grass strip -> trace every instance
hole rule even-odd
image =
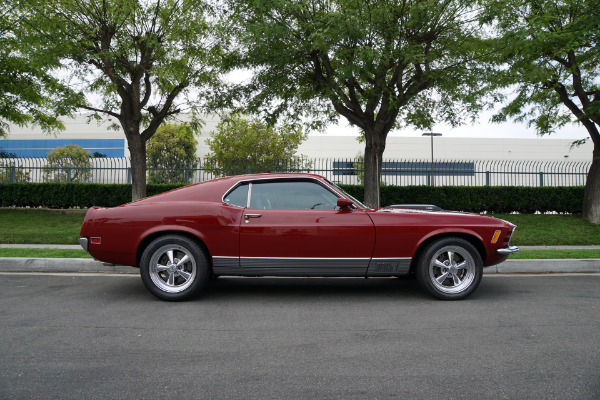
[[[30,258],[92,258],[90,254],[81,249],[57,249],[35,248],[0,248],[0,257]]]
[[[522,250],[519,252],[510,256],[509,259],[589,259],[600,258],[600,249],[558,249],[554,250]]]
[[[81,212],[73,212],[66,210],[15,209],[0,209],[0,243],[7,244],[77,244],[79,233],[85,214]]]
[[[546,214],[495,214],[494,217],[500,218],[516,224],[517,228],[511,242],[518,246],[535,245],[544,245],[548,246],[563,245],[596,245],[600,244],[600,225],[593,224],[582,219],[580,215]]]

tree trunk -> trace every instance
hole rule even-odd
[[[380,204],[380,182],[382,163],[382,158],[385,147],[385,134],[378,132],[365,130],[365,136],[366,142],[364,160],[364,203],[370,207],[379,208]]]
[[[596,224],[600,224],[600,144],[595,142],[593,153],[592,163],[588,172],[587,180],[584,193],[582,218]]]
[[[128,136],[128,147],[130,152],[131,160],[132,193],[132,201],[138,200],[142,198],[146,197],[146,148],[145,143],[140,134],[136,134]]]

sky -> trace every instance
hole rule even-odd
[[[565,139],[576,140],[583,139],[589,136],[584,126],[573,124],[565,127],[550,135],[541,136],[537,135],[534,128],[527,127],[526,123],[513,122],[497,123],[493,123],[489,122],[494,112],[492,111],[487,111],[480,114],[478,121],[474,124],[469,123],[455,128],[442,124],[438,124],[430,132],[442,133],[444,137],[466,137],[489,138],[513,138],[530,139],[534,138],[553,139]],[[327,135],[358,135],[359,129],[351,126],[341,117],[338,124],[329,126],[325,131]],[[390,132],[390,136],[421,136],[424,131],[408,128],[410,129],[396,130]],[[317,131],[311,134],[319,134]]]

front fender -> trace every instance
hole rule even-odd
[[[477,239],[480,244],[482,249],[484,249],[485,254],[482,254],[482,259],[485,264],[488,250],[486,248],[483,237],[477,232],[473,230],[465,228],[455,227],[446,227],[442,228],[436,229],[423,236],[416,244],[415,248],[413,250],[413,254],[416,254],[423,244],[433,238],[440,236],[450,236],[453,234],[463,235],[467,235]]]

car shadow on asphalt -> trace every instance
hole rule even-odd
[[[251,277],[220,277],[216,279],[211,279],[204,291],[189,301],[234,301],[255,302],[275,300],[282,301],[301,301],[305,299],[342,300],[358,300],[362,301],[375,300],[435,300],[420,287],[416,279],[402,278],[311,278],[301,277],[297,278]],[[160,301],[150,294],[144,286],[140,279],[122,279],[104,288],[104,294],[118,296],[123,300],[134,300],[153,299]],[[478,289],[466,300],[493,300],[505,298],[511,295],[511,286],[509,280],[496,277],[488,280],[484,277]]]
[[[284,299],[295,300],[307,298],[342,299],[354,298],[367,299],[380,299],[406,297],[421,298],[426,296],[421,290],[416,280],[410,279],[388,278],[374,278],[370,279],[358,278],[279,278],[267,277],[255,278],[222,277],[210,281],[205,291],[199,298],[204,300],[229,298],[234,299],[240,298],[251,299]]]

